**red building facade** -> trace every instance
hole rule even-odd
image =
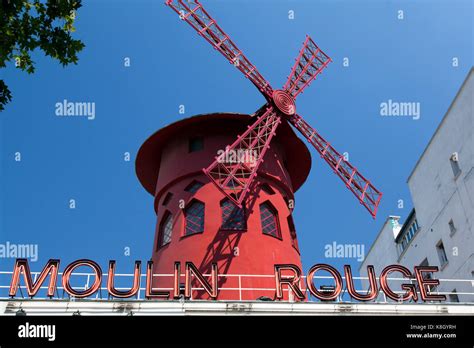
[[[156,132],[140,148],[136,161],[136,174],[147,191],[154,196],[154,206],[157,218],[152,256],[155,274],[171,274],[175,261],[180,261],[183,268],[186,261],[192,261],[202,273],[211,274],[211,263],[217,263],[219,272],[218,285],[220,290],[217,298],[229,300],[254,300],[262,296],[273,298],[275,294],[274,264],[294,264],[302,268],[296,231],[292,216],[294,193],[305,181],[311,165],[311,158],[307,148],[285,122],[279,129],[259,169],[258,176],[248,198],[242,208],[236,206],[218,190],[202,171],[218,154],[252,123],[251,116],[239,114],[209,114],[195,116],[172,124]],[[153,288],[173,288],[173,276],[157,276],[153,282]],[[202,291],[194,291],[192,298],[205,299],[209,296]],[[266,277],[256,277],[250,275],[266,275]]]

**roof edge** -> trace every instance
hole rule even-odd
[[[441,127],[444,123],[447,117],[458,98],[474,71],[474,67],[471,67],[470,71],[469,72],[458,90],[455,96],[436,129],[425,148],[415,164],[415,165],[411,172],[406,181],[408,183],[411,178],[413,175],[424,156],[426,152],[430,145],[433,141]]]

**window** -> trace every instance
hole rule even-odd
[[[448,223],[450,231],[450,236],[454,235],[456,231],[456,228],[452,219],[448,222]]]
[[[165,206],[169,203],[173,196],[173,194],[169,192],[168,192],[164,198],[162,204],[164,206]]]
[[[222,218],[222,222],[221,229],[224,230],[247,230],[246,217],[245,210],[244,208],[240,208],[236,205],[229,199],[224,199],[221,203]]]
[[[189,153],[198,151],[202,150],[204,146],[203,142],[203,137],[193,137],[189,139],[188,149]]]
[[[450,160],[450,162],[454,177],[457,178],[461,172],[460,166],[459,165],[459,161],[458,154],[459,153],[455,152],[451,155]]]
[[[437,245],[436,246],[437,251],[441,266],[443,266],[448,263],[448,261],[445,250],[444,245],[442,241],[439,241]]]
[[[203,232],[204,230],[204,215],[205,207],[204,203],[199,201],[195,200],[185,209],[185,236]]]
[[[261,190],[268,194],[269,195],[271,195],[275,194],[274,190],[267,184],[262,184],[261,186]]]
[[[451,302],[459,302],[459,298],[457,294],[457,290],[455,289],[453,289],[451,293],[448,295],[450,303]]]
[[[405,249],[407,245],[407,243],[405,239],[403,238],[399,244],[400,253],[402,253]]]
[[[159,241],[158,242],[159,247],[161,247],[171,242],[173,223],[172,215],[168,212],[167,211],[164,215],[164,216],[160,225]]]
[[[299,250],[296,233],[294,224],[293,220],[292,215],[289,215],[287,219],[288,224],[293,247],[299,252]]]
[[[194,180],[184,189],[184,190],[191,193],[196,193],[204,184],[198,181]]]
[[[280,238],[280,234],[278,220],[278,216],[275,208],[269,202],[265,202],[260,205],[260,213],[262,228],[262,232],[265,234],[270,235],[277,238]]]
[[[400,253],[401,252],[403,252],[415,235],[418,230],[419,230],[419,226],[416,218],[411,221],[407,228],[403,228],[403,234],[399,242]]]

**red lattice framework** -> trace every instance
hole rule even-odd
[[[233,143],[227,147],[223,153],[215,158],[211,165],[202,170],[223,194],[240,207],[250,192],[250,188],[278,127],[283,119],[291,123],[316,149],[323,158],[368,211],[375,218],[382,194],[322,137],[296,113],[295,99],[321,73],[332,60],[315,43],[308,35],[305,40],[289,76],[285,84],[281,90],[274,90],[242,52],[203,7],[199,0],[167,0],[166,5],[170,6],[179,16],[179,18],[187,23],[251,81],[260,91],[267,100],[263,114],[258,116],[256,121]]]
[[[263,115],[259,117],[255,123],[250,127],[232,144],[219,156],[215,158],[214,162],[204,170],[205,174],[214,182],[216,183],[218,188],[236,204],[240,207],[248,192],[252,181],[257,174],[257,170],[260,164],[263,160],[264,156],[270,145],[270,141],[275,134],[276,128],[282,120],[277,115],[273,108],[269,107]]]
[[[375,216],[381,196],[380,192],[366,179],[338,152],[306,122],[298,114],[290,118],[290,123],[304,135],[306,139],[310,142],[319,153],[321,157],[325,160],[339,177],[344,181],[346,185],[366,208]]]
[[[175,0],[173,1],[168,1],[165,3],[178,13],[180,19],[184,20],[194,28],[200,36],[201,36],[207,41],[226,58],[229,62],[235,66],[267,97],[271,97],[273,91],[269,84],[258,71],[255,66],[251,63],[219,26],[198,1],[190,0],[181,1]]]
[[[295,98],[302,92],[331,61],[331,60],[314,42],[309,36],[307,36],[302,48],[291,71],[290,76],[284,86],[283,89],[287,91]]]

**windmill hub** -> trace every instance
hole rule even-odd
[[[284,114],[288,116],[293,116],[296,112],[296,108],[294,98],[287,91],[281,90],[275,90],[274,92],[273,90],[272,98],[275,105],[278,110]]]

